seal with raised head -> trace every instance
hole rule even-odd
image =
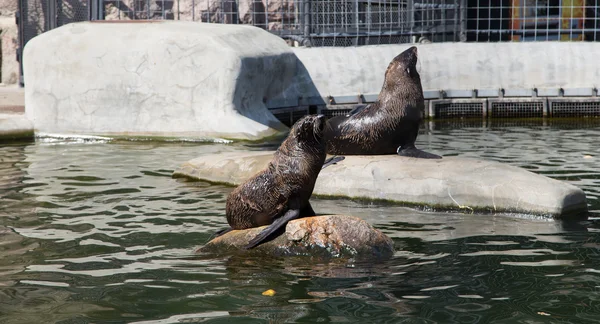
[[[316,215],[309,202],[318,174],[324,166],[326,155],[326,144],[323,138],[328,119],[322,115],[308,115],[297,121],[293,126],[289,134],[277,150],[267,167],[240,185],[228,195],[226,203],[226,217],[231,228],[217,234],[221,235],[233,229],[238,230],[269,225],[248,243],[244,248],[249,249],[258,245],[287,224],[291,220],[298,218]],[[336,163],[331,160],[327,163]]]
[[[423,118],[424,100],[420,76],[416,69],[417,57],[417,48],[413,46],[396,56],[390,63],[386,71],[383,87],[377,99],[374,103],[356,109],[344,116],[337,116],[329,119],[329,126],[325,136],[328,145],[327,153],[332,154],[355,155],[370,155],[397,154],[403,156],[421,158],[441,158],[440,156],[422,151],[415,147],[415,141],[417,137],[420,124]]]

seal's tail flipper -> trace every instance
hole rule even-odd
[[[215,231],[214,237],[218,237],[223,235],[233,230],[234,229],[230,227],[228,228],[227,228],[220,230],[216,232]]]
[[[321,169],[323,169],[330,165],[335,164],[345,159],[345,157],[343,156],[334,156],[326,160],[325,161]]]
[[[247,249],[251,249],[255,247],[266,240],[270,235],[276,232],[281,228],[282,228],[290,221],[294,219],[299,218],[300,212],[299,208],[292,210],[288,210],[282,217],[275,219],[273,223],[263,230],[251,240],[249,242],[244,248]]]
[[[412,146],[405,148],[399,147],[397,150],[397,154],[401,156],[418,158],[427,159],[441,159],[442,157],[437,155],[420,150],[413,146]]]

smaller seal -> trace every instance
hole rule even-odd
[[[322,115],[308,115],[297,121],[293,126],[290,133],[277,150],[267,167],[236,188],[228,195],[226,203],[226,217],[231,228],[216,234],[221,235],[232,230],[238,230],[269,225],[248,243],[245,248],[250,249],[265,241],[271,235],[281,229],[291,220],[298,218],[316,215],[309,202],[319,173],[324,166],[326,155],[326,144],[324,140],[324,133],[327,123],[327,118]],[[329,159],[328,163],[335,163],[341,159]]]
[[[337,116],[329,119],[330,128],[326,133],[326,140],[328,144],[327,154],[353,155],[370,155],[397,154],[403,156],[420,158],[439,159],[440,156],[417,149],[415,144],[424,109],[424,99],[420,76],[416,69],[417,57],[417,48],[413,46],[396,56],[390,63],[385,73],[384,83],[381,91],[376,101],[369,105],[359,107],[345,116]]]

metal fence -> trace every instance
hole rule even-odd
[[[71,22],[90,20],[130,20],[167,19],[232,24],[248,24],[260,27],[285,39],[291,44],[298,46],[351,46],[416,42],[471,41],[593,41],[600,40],[600,0],[339,0],[17,0],[19,5],[18,19],[20,43],[18,57],[21,62],[21,49],[33,37],[51,29]]]
[[[600,1],[596,0],[470,0],[465,3],[466,17],[465,31],[467,40],[479,42],[484,41],[595,41],[600,40]]]
[[[349,46],[373,44],[405,43],[411,41],[411,36],[423,36],[434,37],[440,41],[458,41],[460,8],[458,0],[332,0],[167,0],[102,0],[103,19],[171,19],[234,24],[251,24],[265,29],[284,38],[299,41],[302,45],[323,46]]]

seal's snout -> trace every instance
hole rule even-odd
[[[317,127],[319,131],[324,131],[327,124],[327,118],[325,115],[321,114],[320,114],[316,116],[317,126]]]

